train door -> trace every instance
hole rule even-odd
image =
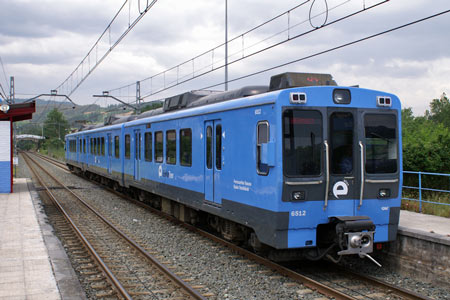
[[[109,132],[107,135],[107,166],[108,174],[112,174],[112,167],[111,163],[112,155],[112,142],[111,135]]]
[[[398,116],[396,112],[392,111],[387,111],[383,112],[377,111],[360,110],[359,115],[359,132],[358,147],[360,148],[358,154],[359,167],[361,176],[361,184],[355,204],[357,215],[367,215],[372,206],[364,202],[366,199],[392,199],[398,197],[400,190],[400,181],[401,167],[399,159],[399,145]]]
[[[86,151],[84,163],[85,163],[85,167],[88,167],[90,163],[89,159],[90,159],[92,151],[91,148],[92,147],[91,140],[90,136],[85,136],[86,142]]]
[[[221,176],[221,172],[223,163],[222,152],[222,143],[223,135],[222,124],[220,120],[205,121],[204,131],[205,141],[204,153],[205,157],[205,164],[204,168],[205,172],[204,188],[205,192],[205,200],[220,205],[221,203],[221,192],[220,188]]]
[[[134,147],[134,153],[135,151],[134,160],[134,179],[136,180],[140,180],[140,171],[141,151],[141,134],[140,130],[135,130],[134,133],[134,142],[135,140]]]
[[[326,148],[327,155],[326,160],[326,173],[328,177],[328,198],[334,200],[346,200],[359,198],[361,179],[360,165],[361,167],[359,139],[358,132],[356,129],[358,120],[356,109],[329,108],[327,113],[328,121],[328,134]],[[340,207],[341,212],[350,215],[355,215],[355,210],[354,203],[346,201],[345,207]]]

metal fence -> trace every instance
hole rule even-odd
[[[404,176],[403,187],[403,191],[416,191],[416,193],[410,193],[413,194],[418,194],[418,198],[408,198],[402,196],[402,200],[407,200],[419,202],[419,212],[422,212],[422,204],[425,203],[440,205],[450,206],[450,202],[449,203],[432,201],[424,199],[424,192],[441,193],[445,195],[450,199],[450,189],[443,189],[431,188],[430,186],[433,182],[440,184],[440,186],[444,185],[450,186],[450,174],[433,173],[427,172],[423,172],[403,171]],[[404,177],[410,175],[408,174],[417,175],[417,178],[410,178],[406,182]],[[436,178],[436,176],[440,176],[439,180],[430,180],[430,178]],[[416,186],[410,186],[404,184],[410,184],[414,182]],[[427,180],[424,183],[424,176],[427,176]],[[426,196],[430,196],[431,193],[427,193]]]

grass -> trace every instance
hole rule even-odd
[[[450,204],[450,194],[448,193],[427,191],[422,193],[422,213],[427,214],[450,218],[450,205],[443,205],[424,202],[426,201],[433,202]],[[420,205],[419,201],[407,200],[402,200],[401,209],[415,212],[419,212]],[[404,189],[402,197],[405,198],[415,199],[419,199],[419,195],[418,191],[412,191],[409,189]]]
[[[64,161],[65,159],[65,152],[64,148],[56,148],[48,147],[47,149],[43,149],[41,150],[41,154],[50,156],[51,157]]]

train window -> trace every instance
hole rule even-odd
[[[269,171],[269,168],[267,164],[265,164],[261,163],[261,157],[260,159],[261,151],[261,145],[269,142],[269,123],[266,121],[261,121],[263,122],[258,122],[257,129],[257,170],[258,174],[263,175],[267,175]]]
[[[103,137],[101,137],[101,155],[104,156],[105,154],[105,138]]]
[[[83,153],[86,153],[86,139],[83,139]]]
[[[155,133],[155,161],[161,163],[159,162],[163,162],[163,135],[162,131],[160,131]]]
[[[151,162],[152,160],[152,133],[150,132],[146,132],[145,135],[144,139],[145,139],[144,143],[145,149],[145,160]]]
[[[222,141],[222,127],[220,124],[216,126],[216,168],[217,170],[221,170],[222,161],[221,157]]]
[[[192,164],[192,130],[190,129],[181,129],[180,132],[180,164],[183,166],[191,166]]]
[[[366,172],[374,174],[383,173],[396,173],[397,171],[398,150],[397,141],[397,119],[395,115],[387,114],[367,114],[364,119],[366,151],[366,162],[365,164]]]
[[[176,164],[176,131],[174,130],[170,130],[166,132],[166,162],[169,164]]]
[[[332,174],[347,175],[353,173],[353,141],[354,123],[353,114],[348,112],[335,112],[330,117],[330,140],[331,172]]]
[[[294,110],[290,109],[283,112],[283,167],[285,175],[290,177],[299,176],[317,176],[321,173],[322,135],[322,117],[320,111],[308,110]]]
[[[127,134],[125,136],[125,157],[126,159],[130,159],[130,136],[131,135]]]
[[[115,158],[119,158],[120,156],[120,143],[119,136],[115,136],[114,138],[115,154]]]
[[[93,154],[93,140],[94,139],[90,138],[90,153]]]
[[[98,154],[97,153],[97,138],[92,139],[94,140],[94,155]]]
[[[206,153],[207,158],[206,162],[207,164],[207,168],[210,169],[212,168],[212,142],[213,144],[212,137],[212,128],[211,126],[207,126],[206,135],[207,142]]]

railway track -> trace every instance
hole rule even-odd
[[[214,235],[191,225],[184,223],[173,217],[151,207],[133,198],[117,192],[112,189],[105,187],[109,191],[169,220],[186,228],[200,235],[232,250],[233,253],[238,254],[252,261],[265,266],[275,272],[291,279],[330,298],[341,299],[432,299],[413,292],[366,275],[356,273],[350,270],[341,268],[336,265],[328,265],[324,268],[317,268],[313,271],[292,267],[286,267],[268,260]],[[46,159],[46,161],[56,165],[53,159]],[[61,168],[59,163],[57,166]]]
[[[34,159],[24,153],[25,160],[39,183],[45,190],[57,208],[64,216],[64,220],[58,219],[60,223],[70,224],[72,228],[63,229],[62,233],[68,241],[68,245],[77,249],[78,259],[85,260],[84,268],[85,274],[93,276],[92,280],[98,282],[92,286],[98,290],[96,297],[100,298],[107,297],[115,297],[121,299],[204,299],[206,298],[162,264],[142,247],[127,236],[119,229],[103,217],[92,207],[47,171]],[[53,189],[60,186],[64,189]]]
[[[70,171],[69,170],[66,164],[63,162],[54,158],[47,156],[41,154],[36,152],[33,152],[33,156],[34,155],[50,163],[63,170],[68,171]]]

